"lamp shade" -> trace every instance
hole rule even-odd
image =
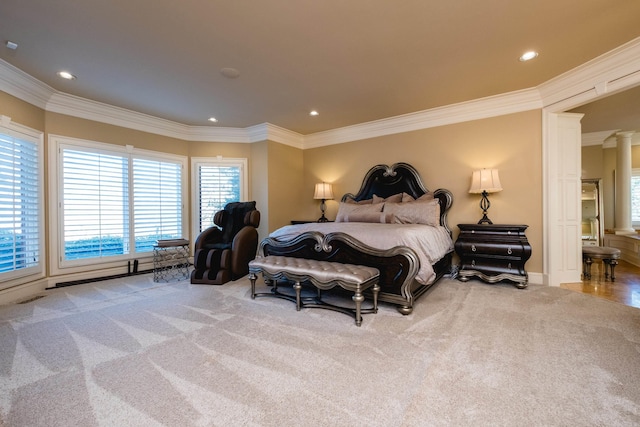
[[[503,190],[500,182],[498,170],[496,169],[481,169],[473,172],[471,186],[468,193],[481,193],[485,192],[490,193],[498,192]]]
[[[331,184],[322,182],[324,183],[319,183],[315,185],[315,188],[314,199],[320,199],[329,200],[334,198]]]

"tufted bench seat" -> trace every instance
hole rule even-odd
[[[332,310],[354,315],[357,327],[362,324],[361,312],[377,312],[377,305],[379,270],[371,267],[333,262],[282,256],[269,255],[264,257],[258,257],[249,263],[249,278],[251,282],[251,297],[270,295],[290,299],[287,295],[278,292],[277,285],[277,280],[286,280],[294,282],[296,308],[298,311],[305,307],[327,308]],[[351,309],[334,305],[323,301],[321,297],[321,290],[327,290],[339,286],[348,291],[355,292],[352,298],[355,303],[355,312]],[[265,281],[274,281],[271,293],[256,294],[255,283],[258,273],[262,273]],[[317,296],[310,301],[301,297],[302,282],[309,282],[317,288]],[[371,287],[373,298],[373,310],[362,310],[363,292]]]
[[[611,280],[615,281],[614,269],[621,255],[621,251],[618,249],[609,247],[591,246],[583,246],[582,250],[583,256],[583,274],[585,278],[591,278],[591,264],[593,263],[593,259],[602,259],[604,266],[604,272],[605,280],[609,275],[608,273],[610,268]]]

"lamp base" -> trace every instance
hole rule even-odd
[[[321,208],[322,216],[316,221],[320,223],[329,221],[325,216],[326,203],[326,199],[321,199]]]
[[[493,224],[493,222],[487,217],[486,213],[486,211],[480,221],[478,221],[478,224]]]
[[[323,212],[323,215],[316,221],[320,223],[326,222],[329,222],[328,218],[325,217]]]
[[[490,203],[488,198],[488,194],[485,190],[482,193],[482,198],[480,202],[480,206],[483,211],[483,216],[479,222],[477,223],[480,224],[493,224],[491,220],[487,217],[487,212],[490,206]]]

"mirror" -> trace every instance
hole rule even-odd
[[[602,208],[601,183],[601,179],[584,179],[582,183],[581,204],[582,202],[582,244],[592,246],[601,246],[604,230],[602,215]]]

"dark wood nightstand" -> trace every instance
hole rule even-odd
[[[488,283],[495,283],[501,281],[508,281],[513,282],[515,286],[521,289],[526,288],[528,284],[528,275],[525,269],[525,264],[531,255],[531,248],[526,237],[525,232],[527,225],[470,224],[459,224],[460,234],[455,244],[455,250],[461,260],[458,275],[458,280],[467,281],[474,276]]]

